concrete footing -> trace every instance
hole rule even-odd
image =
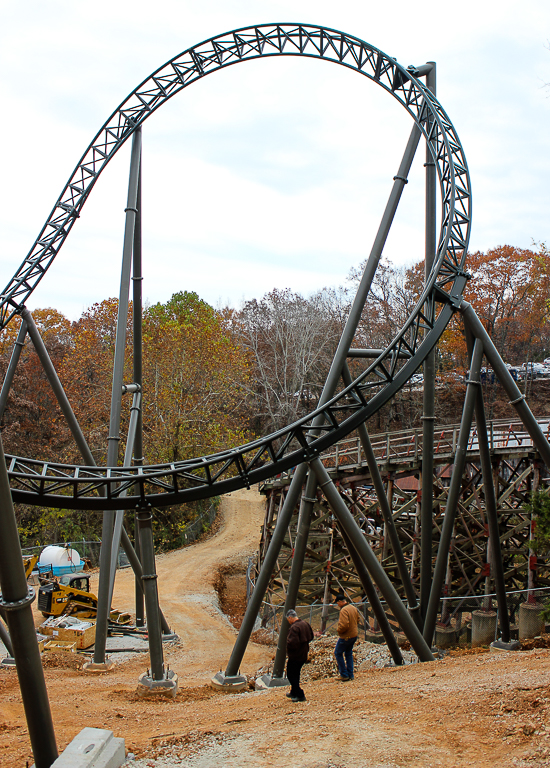
[[[86,662],[83,666],[83,671],[88,673],[99,674],[109,672],[113,670],[115,666],[115,662],[107,658],[104,663],[96,663],[92,661]]]
[[[5,668],[11,668],[15,669],[16,668],[15,659],[12,657],[8,655],[0,662],[0,667]]]
[[[138,680],[137,693],[139,697],[157,697],[161,696],[173,698],[177,695],[178,687],[178,675],[172,670],[167,670],[162,678],[158,680],[153,679],[152,675],[149,672],[141,674]]]
[[[124,739],[114,737],[112,731],[86,727],[73,739],[60,756],[56,759],[50,768],[120,768],[125,761],[125,748]]]
[[[291,685],[286,677],[272,677],[272,674],[267,673],[256,679],[255,684],[255,690],[265,690],[269,688],[282,687]]]
[[[167,634],[162,634],[162,642],[168,642],[175,641],[179,640],[179,636],[175,633],[165,633]]]
[[[248,687],[248,682],[246,677],[240,674],[232,676],[226,676],[221,670],[211,679],[210,684],[212,688],[228,693],[238,692],[244,690]]]
[[[472,612],[472,638],[471,643],[473,647],[488,645],[494,640],[497,628],[497,614],[493,611],[487,611],[480,610]]]
[[[514,651],[519,649],[522,645],[517,640],[513,640],[509,642],[504,642],[500,640],[496,640],[490,644],[490,652],[507,651]]]
[[[519,609],[518,630],[519,640],[530,639],[538,636],[545,631],[545,626],[544,622],[540,617],[543,606],[538,603],[521,603]]]
[[[386,641],[382,632],[370,629],[365,632],[365,641],[368,642],[378,644],[385,644]]]
[[[451,627],[442,626],[436,627],[435,632],[434,643],[437,648],[448,648],[457,644],[457,635],[455,629]]]

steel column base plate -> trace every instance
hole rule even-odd
[[[509,642],[504,642],[500,640],[496,640],[490,644],[490,652],[503,651],[513,651],[521,649],[521,644],[518,640],[513,640]]]
[[[83,671],[89,673],[98,674],[112,671],[115,666],[115,662],[106,658],[106,661],[102,663],[96,663],[92,661],[86,662],[83,666]]]
[[[5,668],[11,668],[15,669],[16,668],[15,659],[12,657],[8,655],[0,662],[0,667]]]
[[[240,692],[247,689],[248,685],[248,682],[246,677],[240,674],[231,676],[227,676],[221,671],[214,675],[210,682],[212,688],[228,693]]]
[[[267,673],[256,679],[255,684],[255,690],[265,690],[269,688],[281,687],[290,685],[289,680],[285,677],[272,677],[272,674]]]
[[[162,634],[162,642],[170,642],[179,640],[179,636],[175,633],[165,633],[167,634]]]
[[[160,680],[154,680],[150,674],[146,673],[142,673],[138,680],[137,693],[139,697],[154,696],[163,696],[175,698],[178,690],[178,675],[172,670],[168,670]]]

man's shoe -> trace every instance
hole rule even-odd
[[[306,700],[305,696],[304,698],[291,697],[291,701],[294,703],[305,702]]]
[[[350,680],[350,678],[348,677],[342,676],[341,675],[339,679],[343,682],[346,682]]]
[[[292,693],[288,692],[290,693],[286,693],[286,697],[289,698],[293,698]]]

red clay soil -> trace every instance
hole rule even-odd
[[[49,658],[44,669],[60,751],[85,726],[106,728],[125,738],[127,750],[152,762],[158,755],[173,756],[173,765],[187,765],[193,768],[267,766],[307,768],[377,768],[455,766],[516,768],[550,766],[550,651],[546,647],[512,653],[482,653],[447,656],[444,660],[399,668],[371,669],[359,672],[354,683],[343,683],[333,678],[305,683],[307,704],[293,704],[285,697],[286,689],[228,695],[215,692],[208,685],[211,675],[226,665],[237,633],[220,609],[213,581],[225,575],[227,591],[238,590],[229,577],[239,574],[257,545],[263,515],[262,500],[255,491],[241,491],[227,496],[222,505],[222,522],[217,533],[205,541],[158,558],[159,589],[162,608],[181,641],[165,649],[166,661],[179,675],[180,689],[176,699],[151,701],[136,697],[137,678],[149,666],[146,654],[116,665],[112,672],[94,677],[84,673],[72,655],[61,653]],[[17,768],[33,763],[15,671],[0,670],[0,767]],[[273,658],[273,647],[251,643],[241,669],[250,675]],[[133,576],[127,570],[117,576],[114,606],[128,610],[133,604]]]

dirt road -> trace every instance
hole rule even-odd
[[[180,644],[166,649],[166,660],[180,677],[180,690],[176,699],[148,701],[136,697],[137,676],[149,665],[145,655],[118,665],[112,673],[91,677],[80,670],[80,659],[71,654],[50,657],[44,669],[60,751],[85,726],[105,728],[126,739],[126,748],[137,756],[136,768],[214,768],[288,767],[305,768],[459,768],[493,768],[539,768],[550,765],[550,651],[544,649],[512,653],[482,653],[448,657],[441,661],[404,667],[360,670],[353,683],[341,683],[335,678],[305,682],[307,704],[293,704],[285,697],[286,689],[228,695],[213,691],[208,684],[211,674],[226,664],[236,633],[219,610],[212,583],[218,566],[244,561],[257,546],[263,508],[253,491],[234,493],[223,502],[221,526],[215,536],[194,546],[158,558],[160,600],[169,622],[182,638]],[[15,672],[0,669],[0,767],[23,768],[32,758]],[[133,604],[133,578],[128,571],[117,576],[115,604],[122,609]],[[244,672],[253,672],[269,660],[274,649],[251,644],[242,667]]]
[[[224,496],[220,511],[221,523],[215,536],[183,549],[159,556],[156,561],[160,604],[170,626],[182,639],[176,649],[168,648],[166,652],[170,665],[189,684],[202,684],[227,663],[236,638],[236,632],[220,609],[214,582],[217,571],[225,566],[233,566],[244,569],[250,556],[256,551],[264,515],[263,499],[257,491],[242,490]],[[132,606],[134,599],[134,578],[129,568],[117,574],[113,606]],[[267,647],[250,644],[243,661],[242,671],[252,673],[269,657]]]

